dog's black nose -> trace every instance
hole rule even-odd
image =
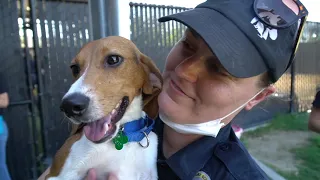
[[[80,116],[85,112],[88,107],[90,101],[89,97],[85,96],[84,94],[78,93],[73,93],[64,98],[63,99],[60,108],[68,117],[79,116]]]

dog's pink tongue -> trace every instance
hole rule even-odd
[[[87,138],[92,141],[95,142],[101,140],[104,136],[108,130],[108,126],[111,121],[111,115],[109,115],[99,120],[92,122],[93,123],[88,123],[84,128],[84,132]]]

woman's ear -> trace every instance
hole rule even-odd
[[[163,83],[162,76],[159,69],[157,68],[155,64],[150,58],[145,55],[141,53],[140,56],[140,62],[141,62],[146,75],[144,83],[142,90],[143,102],[143,109],[149,117],[153,119],[157,117],[158,111],[158,105],[157,98],[161,91]]]
[[[276,90],[276,88],[272,85],[271,85],[266,88],[258,95],[253,99],[245,106],[245,110],[251,110],[254,106],[258,104],[264,100],[270,95],[274,93]]]

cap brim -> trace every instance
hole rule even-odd
[[[267,67],[263,60],[263,59],[255,47],[241,30],[231,21],[220,13],[214,10],[206,8],[196,8],[194,9],[171,15],[159,18],[158,22],[165,22],[171,20],[177,21],[187,26],[199,34],[207,44],[213,53],[217,56],[219,61],[230,74],[239,78],[245,78],[258,75],[267,71]]]

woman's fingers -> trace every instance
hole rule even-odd
[[[115,174],[111,173],[110,172],[106,180],[118,180],[118,179]]]
[[[88,172],[86,179],[87,180],[97,180],[97,177],[95,169],[90,169]],[[118,180],[118,179],[115,174],[111,173],[109,173],[109,174],[106,178],[106,180]]]
[[[96,180],[96,173],[95,169],[90,169],[88,172],[86,179],[87,180]]]

